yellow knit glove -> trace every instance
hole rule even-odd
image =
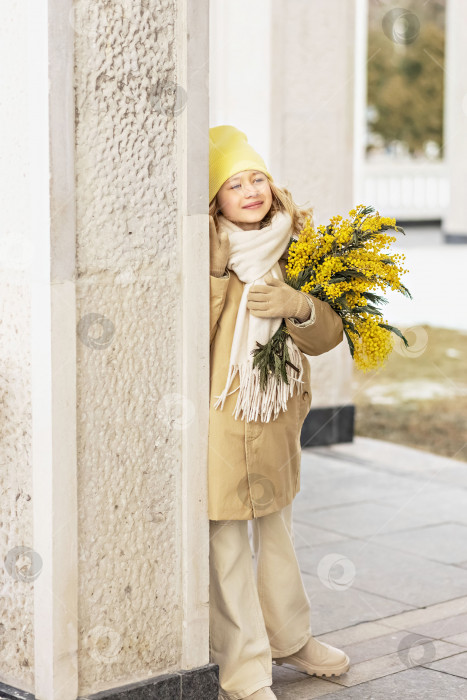
[[[270,274],[264,278],[266,285],[253,285],[250,289],[247,298],[247,307],[254,316],[261,317],[272,317],[295,318],[301,323],[309,319],[311,315],[311,309],[303,292],[294,289],[289,285],[281,280],[275,278]]]

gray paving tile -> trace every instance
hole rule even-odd
[[[380,544],[355,540],[339,542],[338,548],[334,543],[323,544],[313,548],[304,548],[296,551],[303,572],[316,576],[340,588],[349,585],[349,576],[351,586],[361,590],[415,607],[421,607],[448,600],[464,595],[467,590],[467,571],[457,567],[432,561],[421,557],[385,547]]]
[[[431,669],[441,671],[445,673],[450,674],[464,678],[467,678],[467,651],[438,661],[435,661],[426,665]]]
[[[303,522],[311,521],[317,513],[324,513],[333,508],[345,505],[360,504],[364,502],[382,504],[387,508],[394,508],[393,515],[384,526],[383,531],[387,532],[452,521],[467,522],[467,490],[460,493],[457,490],[442,486],[441,491],[438,483],[423,479],[416,480],[377,472],[354,465],[334,466],[326,470],[322,466],[310,465],[306,466],[306,461],[302,457],[301,489],[294,500],[294,517]]]
[[[319,545],[324,543],[341,541],[347,539],[349,539],[342,534],[336,533],[305,523],[299,521],[294,518],[293,522],[294,540],[295,549]]]
[[[348,687],[353,686],[400,671],[406,670],[416,667],[425,666],[425,662],[430,662],[463,652],[463,648],[438,640],[428,640],[422,643],[426,638],[421,638],[417,635],[408,635],[410,641],[400,651],[351,665],[349,671],[335,679],[334,683]]]
[[[351,657],[352,669],[341,677],[327,680],[310,677],[287,666],[273,668],[273,689],[280,700],[309,700],[320,697],[360,700],[385,700],[396,698],[467,700],[467,636],[467,550],[467,470],[462,463],[395,444],[357,436],[353,443],[302,449],[301,489],[294,501],[295,546],[312,608],[311,618],[313,634],[347,651]]]
[[[419,485],[423,483],[428,491],[435,492],[441,485],[452,486],[467,490],[467,470],[464,462],[393,443],[355,435],[353,443],[339,443],[334,445],[303,449],[303,453],[311,460],[317,460],[328,461],[334,464],[339,461],[346,465],[360,466],[369,470],[374,474],[397,475],[407,477],[413,482],[406,482],[412,487],[415,479]]]
[[[384,499],[384,504],[402,508],[406,511],[410,512],[412,518],[423,515],[430,514],[434,517],[436,517],[438,522],[457,522],[463,524],[467,524],[467,490],[452,488],[447,488],[443,486],[438,488],[436,492],[427,492],[423,489],[413,494],[402,500],[391,495]]]
[[[465,476],[464,463],[459,460],[433,454],[420,450],[395,443],[361,436],[354,436],[353,443],[338,443],[329,446],[316,448],[304,448],[308,454],[313,450],[315,454],[320,456],[359,462],[363,465],[370,466],[374,469],[398,474],[426,477],[429,473],[432,478],[439,478],[444,474],[448,474],[450,470],[461,470]],[[460,483],[455,481],[456,485]]]
[[[420,474],[414,474],[388,471],[380,468],[376,464],[364,463],[358,460],[351,460],[343,459],[339,456],[332,456],[329,452],[323,455],[311,452],[305,447],[302,451],[302,468],[301,475],[306,485],[321,483],[327,479],[335,480],[339,478],[343,479],[349,484],[356,484],[356,477],[370,474],[375,476],[377,484],[391,483],[402,487],[404,483],[420,483]],[[319,448],[326,452],[328,448]]]
[[[403,499],[398,506],[394,506],[395,510],[392,517],[385,522],[377,534],[383,534],[391,532],[396,532],[406,530],[414,530],[422,527],[426,527],[441,524],[450,520],[441,517],[435,512],[428,509],[416,511],[412,509],[412,503],[408,500]],[[378,501],[383,505],[388,506],[387,502]]]
[[[467,632],[446,637],[444,638],[446,642],[447,641],[458,645],[467,647]]]
[[[435,603],[426,607],[414,609],[403,613],[394,615],[381,620],[378,624],[387,627],[388,631],[395,630],[412,630],[417,626],[431,622],[443,620],[452,617],[465,614],[467,607],[467,596],[461,596],[442,602]],[[357,642],[364,638],[360,636]]]
[[[445,674],[431,669],[418,668],[408,670],[391,674],[381,678],[333,693],[327,695],[327,700],[400,700],[404,699],[417,700],[467,700],[467,681],[462,678]],[[293,700],[293,695],[282,695],[282,700]]]
[[[467,560],[467,526],[453,523],[444,523],[437,525],[432,525],[421,528],[382,534],[372,537],[372,543],[379,543],[393,548],[415,553],[433,560],[450,564],[459,564]]]
[[[319,640],[341,648],[345,646],[355,645],[379,637],[396,633],[401,630],[387,626],[386,620],[390,620],[399,615],[384,618],[380,621],[372,621],[362,622],[352,626],[322,634],[318,636]],[[405,616],[409,612],[405,612],[400,614]]]
[[[467,634],[467,605],[464,608],[466,612],[463,614],[459,614],[449,617],[416,625],[411,625],[407,628],[412,632],[438,639],[445,639],[454,635],[463,634]]]
[[[302,576],[311,605],[311,626],[313,635],[317,636],[364,622],[376,620],[412,609],[409,604],[396,601],[352,587],[342,590],[331,589],[325,586],[320,579],[314,576],[303,574]]]
[[[411,643],[406,630],[397,630],[384,635],[356,643],[344,645],[340,647],[349,655],[352,665],[397,652],[400,649],[409,647]]]
[[[353,645],[390,634],[396,633],[400,631],[406,634],[412,632],[421,626],[433,622],[441,622],[447,619],[461,617],[467,610],[467,596],[421,608],[413,609],[397,614],[382,618],[377,621],[365,622],[320,635],[319,640],[338,647],[343,647]],[[448,642],[464,646],[463,634],[444,638]]]
[[[316,698],[327,696],[332,693],[334,694],[337,686],[333,683],[320,678],[312,677],[302,673],[302,679],[286,685],[282,685],[281,681],[275,682],[275,672],[273,667],[273,681],[272,690],[280,700],[313,700]],[[345,696],[341,694],[346,692],[341,690],[340,697],[344,700]]]
[[[378,532],[397,515],[397,509],[380,503],[360,502],[328,508],[317,511],[312,511],[306,514],[306,522],[319,528],[319,526],[335,533],[340,533],[344,538],[346,533],[354,538],[362,538],[373,535]],[[300,514],[295,513],[296,518],[300,517]]]
[[[343,463],[337,464],[332,460],[327,460],[324,465],[318,463],[314,460],[307,459],[302,453],[300,484],[300,490],[294,501],[294,511],[306,511],[360,501],[370,501],[392,499],[398,503],[407,499],[407,494],[412,494],[420,488],[420,481],[413,478],[379,472],[359,465]],[[436,493],[438,487],[434,484],[427,483],[425,487],[428,492]]]
[[[467,470],[464,463],[460,463],[459,466],[444,467],[436,476],[437,481],[467,489]]]
[[[323,678],[311,677],[305,673],[297,670],[290,666],[272,664],[272,678],[273,682],[272,689],[278,698],[294,700],[312,700],[315,698],[322,697],[336,691],[336,685],[329,681]]]
[[[290,684],[298,681],[302,681],[304,676],[303,672],[297,670],[289,666],[272,664],[272,668],[273,678],[273,682],[279,684],[283,687]]]

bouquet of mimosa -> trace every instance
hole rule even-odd
[[[390,229],[405,234],[394,218],[381,217],[371,206],[360,205],[350,211],[348,220],[338,216],[332,217],[328,225],[314,228],[308,218],[297,240],[291,239],[286,267],[287,275],[284,281],[294,288],[310,294],[328,303],[342,318],[343,330],[356,366],[364,371],[384,366],[393,348],[393,334],[397,334],[408,348],[408,342],[400,330],[387,322],[378,306],[387,303],[387,299],[376,291],[391,288],[412,299],[410,292],[401,282],[401,275],[408,271],[401,267],[404,254],[388,254],[383,249],[397,238],[387,234]],[[286,364],[293,366],[289,360],[286,339],[288,330],[284,321],[266,345],[259,345],[253,351],[253,367],[259,366],[262,390],[266,385],[269,374],[274,373],[278,380],[283,379],[288,385]]]

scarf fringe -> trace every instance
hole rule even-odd
[[[286,364],[286,371],[289,384],[287,385],[281,378],[277,379],[275,375],[268,376],[266,390],[260,391],[260,372],[257,366],[253,369],[252,363],[246,363],[239,365],[231,365],[224,391],[218,396],[214,408],[223,408],[227,396],[240,389],[235,408],[232,414],[236,420],[241,412],[241,418],[249,422],[257,420],[259,415],[261,422],[268,422],[276,419],[281,410],[286,411],[289,396],[293,396],[295,385],[299,391],[298,385],[303,383],[303,367],[301,354],[297,346],[289,336],[286,340],[289,353],[289,361],[299,368],[299,374],[290,366]],[[227,394],[228,388],[238,372],[240,376],[240,387]]]

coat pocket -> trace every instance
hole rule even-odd
[[[312,401],[311,388],[308,387],[304,389],[300,395],[299,399],[300,421],[300,425],[303,425],[303,423],[310,410]]]
[[[300,402],[301,408],[301,413],[303,416],[303,421],[310,410],[312,401],[312,393],[310,381],[310,367],[309,362],[305,354],[301,352],[301,356],[304,370],[303,377],[303,383],[301,386]]]

